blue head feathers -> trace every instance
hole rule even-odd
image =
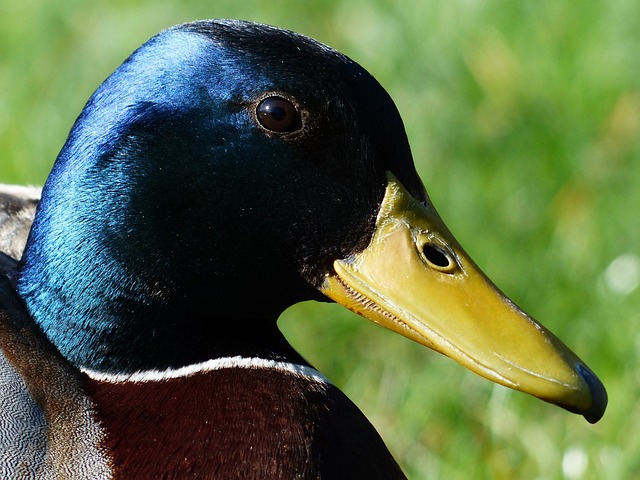
[[[331,255],[342,255],[368,242],[385,183],[384,170],[392,170],[419,198],[424,192],[414,169],[400,118],[389,96],[367,72],[344,56],[308,38],[270,27],[227,20],[178,26],[157,35],[131,55],[94,93],[73,127],[48,180],[21,267],[19,290],[35,319],[66,356],[81,365],[119,370],[160,364],[173,365],[209,357],[212,344],[226,343],[219,319],[238,307],[235,299],[252,293],[240,313],[249,323],[266,314],[271,325],[282,310],[296,301],[321,297],[316,288],[321,275],[315,267]],[[261,100],[276,96],[294,105],[301,125],[292,132],[269,132],[255,115]],[[286,281],[287,289],[272,287]]]

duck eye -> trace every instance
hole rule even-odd
[[[265,129],[275,132],[282,133],[292,132],[301,128],[301,120],[300,115],[295,105],[285,98],[276,96],[266,98],[259,103],[256,110],[256,115],[259,122]]]

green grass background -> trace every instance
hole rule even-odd
[[[287,310],[280,322],[294,346],[351,397],[374,423],[411,479],[640,479],[640,293],[637,287],[640,261],[640,3],[635,0],[550,1],[456,0],[235,1],[101,0],[91,1],[3,0],[0,4],[0,182],[42,184],[77,114],[93,90],[134,49],[159,30],[183,21],[217,17],[249,19],[296,30],[337,48],[367,68],[393,96],[403,117],[418,169],[438,210],[470,254],[509,296],[559,336],[593,368],[608,388],[611,403],[603,420],[597,425],[526,395],[491,384],[445,358],[332,305],[302,304]]]

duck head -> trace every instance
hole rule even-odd
[[[239,21],[204,21],[177,26],[158,34],[132,54],[94,93],[74,125],[46,183],[17,278],[18,290],[33,317],[65,357],[81,368],[120,373],[177,367],[219,356],[244,354],[272,358],[298,358],[275,327],[280,312],[302,300],[336,301],[367,318],[446,355],[484,377],[580,413],[590,421],[599,420],[606,405],[606,392],[595,375],[565,345],[505,297],[468,257],[436,213],[415,170],[401,118],[389,95],[363,68],[341,54],[309,38],[277,28]]]

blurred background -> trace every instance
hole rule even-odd
[[[520,393],[491,384],[449,360],[330,304],[301,304],[286,311],[279,323],[294,346],[351,398],[373,422],[411,479],[640,479],[640,171],[640,3],[634,0],[513,2],[508,0],[331,0],[304,2],[297,0],[250,1],[84,0],[2,0],[0,7],[0,183],[42,184],[71,126],[91,93],[131,52],[159,30],[189,20],[219,17],[253,20],[298,31],[337,48],[368,69],[392,95],[403,117],[418,170],[437,209],[464,247],[500,288],[577,352],[605,383],[610,395],[609,409],[599,424],[589,425],[584,419]]]

